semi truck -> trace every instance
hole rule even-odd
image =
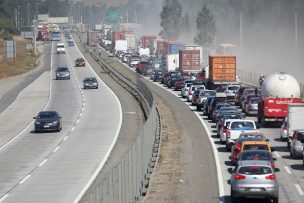
[[[207,88],[210,89],[215,89],[219,86],[222,85],[235,84],[239,84],[236,80],[236,56],[227,56],[221,55],[223,56],[214,55],[216,56],[209,56],[209,66],[208,73]]]
[[[261,90],[262,98],[258,105],[258,112],[257,117],[258,121],[263,127],[267,127],[270,124],[281,124],[285,119],[288,115],[288,104],[300,103],[303,101],[300,97],[300,86],[296,79],[292,76],[285,73],[281,72],[279,73],[275,73],[267,77],[261,86]]]

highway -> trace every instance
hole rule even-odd
[[[1,126],[0,130],[1,138],[0,159],[0,202],[72,202],[97,173],[104,164],[117,139],[122,123],[122,110],[121,105],[117,97],[110,88],[106,86],[97,76],[89,64],[84,67],[74,67],[74,60],[83,54],[75,47],[67,47],[67,54],[56,55],[55,41],[48,46],[48,53],[44,60],[48,70],[44,72],[21,92],[14,101],[0,115]],[[58,111],[62,115],[63,127],[61,133],[33,133],[33,118],[41,109]],[[71,80],[55,80],[55,68],[59,65],[66,65],[71,69]],[[88,76],[94,76],[98,78],[99,89],[83,90],[81,81]]]
[[[277,176],[280,183],[280,202],[285,203],[297,202],[298,203],[303,202],[304,194],[303,190],[304,188],[304,168],[302,159],[298,159],[294,160],[290,158],[286,142],[281,141],[279,137],[279,128],[261,128],[260,131],[270,140],[271,144],[275,149],[274,155],[277,159],[276,163],[277,172]],[[219,184],[219,189],[222,202],[230,203],[230,188],[229,181],[231,176],[229,172],[234,167],[231,165],[229,160],[230,152],[226,152],[225,144],[220,144],[219,138],[217,138],[215,127],[215,123],[213,123],[205,116],[200,111],[196,111],[196,107],[191,105],[191,103],[185,100],[187,99],[181,98],[180,91],[175,91],[171,89],[165,88],[162,84],[158,83],[153,83],[156,85],[166,90],[171,93],[177,97],[177,99],[181,99],[193,112],[200,120],[202,124],[205,128],[208,133],[203,136],[208,136],[212,143],[213,149],[215,153],[215,159],[219,160],[217,167],[218,172]],[[251,200],[243,202],[257,202],[256,198]],[[247,119],[255,120],[256,122],[256,117],[247,117]],[[149,79],[147,76],[146,78],[148,81]]]

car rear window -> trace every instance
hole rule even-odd
[[[268,174],[272,173],[272,171],[270,167],[264,166],[244,166],[239,169],[238,173],[248,175],[259,175]]]
[[[231,125],[231,129],[234,130],[250,130],[254,129],[254,124],[252,122],[240,121],[238,122],[233,122]]]
[[[263,144],[245,144],[243,149],[244,151],[249,150],[268,150],[268,149],[267,145]]]
[[[260,101],[260,99],[251,99],[250,102],[252,104],[258,104]]]
[[[64,45],[57,45],[57,48],[64,48]]]
[[[271,158],[269,153],[265,151],[266,152],[255,152],[243,153],[240,158],[240,160],[270,160],[270,158]]]
[[[192,85],[192,83],[186,83],[186,87],[191,87]]]
[[[228,90],[232,90],[233,91],[238,90],[239,87],[237,86],[228,86]]]

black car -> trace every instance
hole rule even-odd
[[[48,131],[55,131],[59,132],[62,128],[61,117],[56,111],[40,111],[36,117],[34,117],[35,121],[34,125],[35,127],[35,132]]]
[[[99,89],[98,88],[98,83],[96,78],[94,77],[88,77],[83,80],[84,89],[91,88]]]
[[[70,72],[68,68],[69,67],[63,66],[62,67],[58,67],[55,72],[56,74],[56,80],[63,79],[70,79]]]

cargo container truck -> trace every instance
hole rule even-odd
[[[291,139],[295,130],[302,129],[304,129],[304,103],[296,104],[290,103],[292,104],[288,104],[287,124],[287,135],[288,141],[287,145],[288,149],[290,147]]]
[[[231,84],[238,84],[238,82],[236,82],[236,56],[209,56],[209,66],[208,75],[207,88],[210,89],[216,89],[216,87],[220,85]]]

